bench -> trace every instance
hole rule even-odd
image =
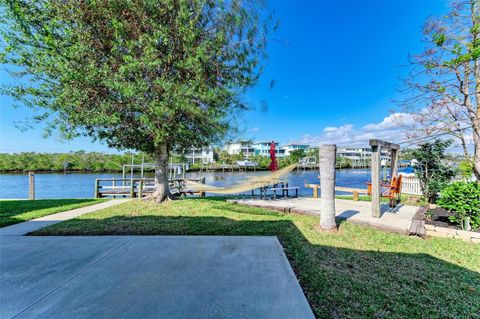
[[[345,187],[335,186],[335,191],[347,192],[351,192],[353,195],[353,200],[358,202],[359,198],[359,194],[368,194],[368,190],[366,189],[362,189]],[[318,191],[320,187],[320,184],[305,184],[306,189],[307,188],[312,188],[313,190],[313,198],[318,198]]]

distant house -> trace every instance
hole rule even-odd
[[[185,158],[186,158],[188,163],[191,164],[204,164],[213,163],[214,161],[214,151],[213,147],[203,147],[201,148],[192,148],[187,150],[184,154]]]
[[[253,148],[255,149],[255,155],[266,156],[270,156],[269,149],[270,151],[270,146],[271,142],[257,142],[253,144]],[[282,158],[286,156],[285,151],[284,149],[279,148],[279,143],[274,143],[275,145],[276,153],[276,157],[278,158]]]
[[[227,143],[223,148],[228,154],[232,155],[243,154],[244,158],[247,159],[251,156],[255,155],[255,150],[251,143],[252,142],[242,141],[236,141],[238,142]]]
[[[306,151],[308,150],[310,146],[306,144],[289,144],[281,147],[285,152],[286,157],[287,156],[290,155],[291,152],[298,150],[302,150]]]
[[[370,147],[348,147],[346,148],[337,148],[337,156],[350,159],[354,162],[364,161],[366,160],[370,160],[372,155],[372,151]],[[381,160],[388,162],[391,158],[390,154],[388,150],[381,150]]]

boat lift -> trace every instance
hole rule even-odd
[[[140,170],[140,179],[144,179],[146,170],[155,170],[155,163],[144,163],[144,156],[142,156],[142,164],[134,164],[134,156],[132,156],[132,160],[131,164],[126,164],[122,165],[122,180],[127,180],[127,173],[130,169],[130,179],[133,180],[134,178],[134,170]],[[188,163],[168,163],[169,175],[169,180],[176,178],[186,179],[186,171],[190,168]]]

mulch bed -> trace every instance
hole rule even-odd
[[[442,208],[438,207],[434,209],[429,208],[425,214],[425,224],[427,224],[442,227],[461,230],[462,228],[458,225],[454,223],[449,221],[449,216],[451,216],[454,214]],[[475,231],[480,233],[480,230]]]

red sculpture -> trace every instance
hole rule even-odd
[[[269,169],[272,171],[276,171],[278,168],[278,164],[276,160],[276,157],[275,144],[273,140],[270,145],[270,150],[269,150],[271,162],[269,166]]]

